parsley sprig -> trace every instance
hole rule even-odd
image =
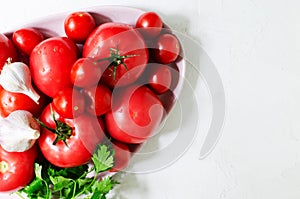
[[[92,157],[92,168],[87,164],[72,168],[58,168],[48,163],[44,164],[35,163],[35,178],[29,185],[18,191],[19,195],[25,194],[29,199],[53,199],[51,198],[70,199],[80,198],[89,199],[106,199],[106,195],[113,189],[114,185],[119,183],[110,177],[99,178],[99,174],[109,170],[113,167],[114,161],[114,152],[105,145],[100,145]],[[88,176],[92,173],[91,177]]]

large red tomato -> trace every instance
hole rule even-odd
[[[12,61],[15,61],[17,57],[16,49],[15,48],[13,44],[5,35],[0,33],[0,70],[2,69],[4,65],[8,58],[12,58]]]
[[[105,123],[108,131],[111,136],[117,140],[127,143],[139,143],[143,142],[151,136],[153,132],[159,125],[162,119],[164,111],[162,104],[158,98],[149,88],[145,86],[137,87],[134,85],[125,89],[123,88],[119,91],[117,90],[113,92],[113,98],[112,111],[105,115]]]
[[[70,73],[72,65],[76,61],[77,57],[77,48],[73,41],[67,38],[63,37],[53,37],[43,41],[36,46],[33,50],[30,57],[30,66],[32,78],[37,87],[44,93],[50,97],[54,97],[57,92],[66,89],[64,88],[72,87],[72,83],[70,79]]]
[[[145,42],[139,32],[130,25],[112,22],[108,22],[101,25],[96,28],[90,35],[87,39],[84,45],[83,52],[83,57],[92,57],[99,61],[109,61],[109,66],[104,72],[102,78],[105,84],[109,85],[110,87],[114,87],[117,83],[119,87],[120,86],[128,85],[138,79],[143,72],[146,66],[149,57],[147,48]],[[118,81],[121,79],[120,83]]]
[[[59,167],[73,167],[81,165],[90,161],[92,155],[97,146],[102,140],[104,136],[103,128],[97,118],[87,115],[83,114],[76,118],[72,119],[64,118],[57,113],[52,109],[51,108],[51,104],[45,108],[40,117],[40,121],[49,128],[42,128],[41,134],[38,141],[41,151],[47,160],[53,164]],[[59,125],[58,127],[54,119],[54,117]],[[52,131],[55,130],[56,132]]]
[[[22,152],[9,152],[5,151],[0,145],[0,192],[3,192],[16,190],[21,188],[25,186],[33,179],[34,175],[34,164],[37,157],[37,147],[35,146],[26,151]]]

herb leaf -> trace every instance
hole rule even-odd
[[[17,192],[26,194],[28,198],[33,199],[51,199],[52,197],[56,198],[67,199],[73,199],[84,196],[84,198],[95,199],[106,199],[106,195],[113,189],[114,185],[119,183],[109,177],[98,179],[99,174],[106,171],[110,170],[113,166],[114,162],[114,152],[110,150],[106,145],[100,145],[99,147],[93,155],[92,159],[94,166],[90,170],[88,164],[72,168],[58,168],[47,162],[47,163],[40,164],[36,163],[35,166],[35,173],[36,177],[31,183],[22,189]],[[95,176],[91,177],[87,177],[89,172],[93,172]]]
[[[107,146],[103,145],[93,154],[92,160],[94,164],[96,173],[98,173],[106,171],[112,168],[114,163],[113,155],[114,155],[112,151],[109,150]]]

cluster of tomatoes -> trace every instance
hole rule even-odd
[[[17,30],[10,35],[0,34],[0,64],[2,68],[8,58],[26,63],[30,69],[33,85],[40,96],[38,104],[24,94],[10,92],[0,87],[0,116],[6,117],[15,110],[26,110],[32,113],[39,120],[41,127],[41,133],[35,146],[24,152],[8,152],[0,147],[0,191],[8,191],[29,183],[34,174],[33,165],[37,158],[46,160],[57,167],[75,167],[89,162],[96,147],[99,143],[110,142],[115,152],[115,162],[114,171],[124,169],[127,165],[135,148],[148,139],[161,122],[172,99],[172,91],[176,86],[178,79],[178,71],[176,63],[180,57],[181,50],[179,41],[170,30],[165,27],[160,17],[155,12],[146,12],[138,17],[135,25],[126,24],[117,22],[107,22],[99,24],[95,21],[93,15],[87,12],[74,12],[67,16],[64,22],[65,36],[51,36],[44,34],[42,30],[30,27]]]

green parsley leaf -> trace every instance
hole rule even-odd
[[[62,176],[56,176],[54,177],[50,176],[50,179],[53,185],[53,191],[60,191],[64,188],[68,188],[68,187],[72,186],[73,182],[73,180],[68,178],[66,178]]]
[[[112,168],[114,163],[114,160],[113,155],[114,155],[113,151],[110,151],[107,146],[103,145],[93,154],[92,160],[94,164],[96,173],[98,173],[106,171]]]
[[[42,164],[35,163],[35,173],[36,177],[31,183],[19,191],[17,193],[24,193],[31,199],[49,199],[53,198],[68,199],[74,199],[80,197],[92,199],[106,199],[106,195],[112,190],[114,186],[117,182],[111,179],[111,177],[100,179],[97,178],[101,172],[107,171],[113,167],[114,161],[114,152],[109,149],[106,145],[100,145],[99,147],[93,155],[92,159],[94,166],[90,168],[88,164],[72,168],[62,168],[56,167],[49,162],[45,162]],[[90,172],[93,172],[93,177],[87,177]]]

